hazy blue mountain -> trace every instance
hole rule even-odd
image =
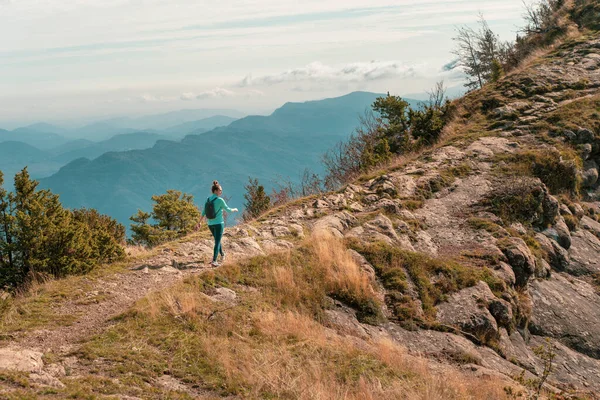
[[[52,149],[43,151],[24,143],[11,141],[0,143],[0,170],[12,180],[16,172],[27,166],[32,177],[36,179],[46,177],[55,173],[64,165],[76,159],[84,157],[88,159],[94,159],[107,152],[124,151],[151,148],[158,140],[168,138],[159,134],[144,132],[135,132],[116,136],[101,142],[93,142],[82,139],[71,141]]]
[[[54,155],[53,160],[63,164],[63,165],[78,158],[94,159],[107,152],[116,151],[126,151],[130,150],[150,148],[160,139],[167,139],[167,137],[155,133],[141,132],[134,132],[114,136],[107,140],[99,142],[93,142],[82,140],[75,141],[61,147],[62,151],[58,152],[54,149],[55,157]],[[68,147],[70,145],[75,148],[69,150]]]
[[[47,123],[42,123],[37,123],[23,127],[29,131],[52,133],[63,136],[64,134],[68,132],[68,129],[66,129]]]
[[[108,122],[96,122],[77,129],[71,132],[70,137],[97,142],[106,140],[117,135],[132,133],[137,132],[137,130],[116,125],[114,125]]]
[[[67,138],[52,132],[39,131],[35,126],[29,126],[15,129],[11,131],[0,130],[0,143],[10,141],[15,141],[25,143],[35,147],[41,150],[45,150],[62,145],[69,141]]]
[[[233,118],[239,118],[246,115],[236,110],[224,109],[185,109],[161,114],[151,115],[133,118],[124,117],[115,118],[103,121],[102,122],[112,126],[146,131],[151,130],[155,131],[168,129],[181,124],[188,122],[201,120],[216,116],[223,116]]]
[[[256,177],[268,187],[277,176],[296,178],[307,166],[317,172],[322,172],[321,157],[324,152],[340,140],[347,138],[358,124],[358,118],[380,94],[357,92],[338,98],[302,103],[287,103],[269,116],[249,116],[233,122],[229,126],[214,129],[201,135],[189,135],[180,142],[159,141],[150,149],[125,152],[106,153],[94,160],[79,159],[67,165],[54,175],[41,181],[41,185],[61,195],[63,203],[71,207],[92,207],[111,215],[129,226],[128,217],[135,213],[138,208],[149,209],[151,205],[150,197],[154,194],[162,193],[169,189],[181,190],[193,194],[198,204],[202,204],[213,180],[218,179],[224,186],[226,195],[230,196],[232,206],[241,207],[243,203],[244,186],[249,176]]]
[[[15,174],[26,166],[41,160],[46,160],[48,156],[45,152],[23,142],[8,141],[0,143],[0,171],[3,171],[5,182],[7,183],[7,187],[11,185]]]
[[[218,115],[199,120],[186,122],[169,128],[162,131],[163,134],[173,138],[182,138],[189,134],[198,134],[206,132],[215,128],[228,125],[237,119],[227,116]]]

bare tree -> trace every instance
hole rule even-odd
[[[468,82],[464,85],[468,88],[472,90],[483,87],[484,81],[482,74],[482,67],[477,48],[478,42],[478,33],[470,27],[463,26],[456,29],[457,33],[453,39],[457,44],[457,48],[452,52],[459,57],[459,63],[464,69],[468,77]]]
[[[558,27],[555,23],[555,12],[559,10],[565,4],[564,0],[541,0],[535,3],[528,3],[524,1],[525,11],[524,18],[527,24],[523,29],[523,32],[527,34],[542,34],[550,32],[551,30],[558,29]]]

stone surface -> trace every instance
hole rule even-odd
[[[593,160],[586,160],[584,164],[582,175],[582,186],[585,188],[593,188],[598,181],[599,175],[598,167],[597,163]]]
[[[600,238],[600,223],[584,215],[581,219],[580,224],[581,228],[582,228],[590,232],[596,236],[596,237]]]
[[[40,352],[28,349],[5,347],[7,348],[0,348],[0,369],[4,369],[13,371],[28,372],[41,372],[44,365],[42,358],[43,354]]]
[[[562,273],[555,273],[550,279],[533,281],[530,285],[530,291],[533,302],[533,310],[530,323],[530,329],[533,334],[555,338],[571,348],[594,358],[600,358],[600,322],[600,297],[593,287],[584,281],[569,276]]]
[[[512,268],[514,272],[517,286],[525,286],[535,271],[535,259],[527,245],[522,239],[511,237],[506,240],[501,249],[508,261],[508,263]]]
[[[570,262],[567,268],[567,272],[577,276],[580,275],[586,275],[600,273],[600,239],[587,230],[580,229],[572,234],[572,245],[569,250]]]
[[[498,323],[488,309],[489,303],[497,300],[485,282],[480,282],[475,286],[464,289],[451,295],[447,302],[440,303],[437,307],[437,320],[444,324],[455,326],[464,331],[470,333],[484,342],[499,339]]]

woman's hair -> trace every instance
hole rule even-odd
[[[220,190],[222,190],[222,189],[218,181],[216,179],[214,182],[213,180],[212,192],[215,193]]]

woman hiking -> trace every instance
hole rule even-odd
[[[207,200],[204,208],[202,212],[202,216],[207,218],[208,222],[208,226],[214,238],[215,242],[212,262],[209,264],[214,267],[221,265],[217,260],[218,255],[221,254],[221,262],[223,262],[225,258],[225,254],[222,249],[221,242],[224,230],[224,225],[223,210],[230,212],[238,212],[238,208],[229,208],[224,199],[220,197],[223,192],[221,185],[215,180],[212,187],[212,195]]]

